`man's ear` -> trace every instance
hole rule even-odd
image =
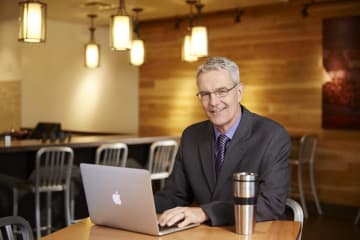
[[[237,88],[238,96],[238,101],[241,102],[244,92],[244,85],[241,83],[239,83]]]

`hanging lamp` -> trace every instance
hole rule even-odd
[[[89,29],[90,33],[90,41],[86,44],[85,45],[85,67],[90,68],[96,68],[100,66],[100,45],[95,42],[94,37],[94,33],[96,29],[95,30],[94,23],[94,18],[96,18],[98,16],[94,14],[89,14],[88,17],[90,18],[90,22],[91,24]]]
[[[134,28],[135,38],[132,42],[132,44],[130,52],[130,62],[132,65],[139,66],[143,64],[144,63],[145,55],[145,51],[144,42],[139,36],[139,21],[138,14],[144,9],[140,8],[134,8],[133,10],[135,13],[134,24]]]
[[[193,62],[198,60],[199,59],[195,56],[191,55],[191,29],[193,25],[193,15],[192,11],[193,5],[197,2],[194,0],[187,0],[186,3],[190,5],[189,24],[189,28],[188,26],[187,32],[184,38],[181,51],[182,60],[188,62]]]
[[[204,6],[204,5],[200,3],[200,1],[195,4],[195,5],[197,9],[197,24],[191,28],[191,41],[190,54],[197,57],[203,57],[208,55],[208,45],[207,28],[204,26],[200,25],[201,15],[201,11]]]
[[[34,43],[45,42],[46,36],[46,10],[47,4],[39,1],[34,0],[25,1],[19,2],[19,25],[18,40],[23,42]]]
[[[130,53],[130,62],[132,65],[139,66],[143,64],[144,63],[145,53],[144,41],[140,39],[134,39],[132,43],[132,47]]]
[[[120,0],[119,3],[119,7],[118,12],[116,15],[112,15],[111,17],[110,26],[110,47],[114,50],[118,51],[130,49],[131,48],[132,38],[132,32],[133,30],[131,17],[126,13],[125,4],[125,0]]]

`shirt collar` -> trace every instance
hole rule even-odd
[[[240,115],[236,121],[230,128],[231,129],[227,130],[224,134],[231,140],[232,139],[234,134],[235,134],[235,132],[239,125],[241,120],[242,114],[240,114]],[[215,141],[216,141],[218,137],[221,133],[214,127],[213,126],[215,135]]]

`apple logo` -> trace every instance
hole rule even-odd
[[[112,194],[112,198],[113,202],[117,205],[121,205],[122,203],[121,197],[118,191],[114,191],[116,192]]]

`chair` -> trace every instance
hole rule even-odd
[[[302,176],[303,172],[303,167],[305,164],[309,165],[309,173],[311,192],[313,196],[316,206],[318,214],[322,215],[322,211],[317,195],[315,182],[314,175],[314,158],[316,149],[317,139],[317,135],[303,135],[300,141],[298,155],[297,159],[290,159],[290,165],[294,165],[297,166],[297,178],[298,190],[300,197],[301,204],[303,208],[304,214],[305,219],[308,217],[308,213],[306,205],[303,184],[303,180]]]
[[[51,218],[51,193],[63,191],[64,193],[64,199],[66,223],[69,226],[71,221],[70,214],[70,180],[74,154],[72,149],[68,147],[43,147],[37,151],[36,158],[35,169],[30,176],[28,180],[22,180],[18,179],[9,183],[13,191],[13,215],[18,216],[18,200],[19,192],[31,192],[35,193],[35,208],[36,230],[36,236],[39,240],[41,236],[41,231],[46,229],[48,234],[50,233],[52,227]],[[40,193],[46,193],[46,201],[47,223],[45,227],[41,228],[40,209]]]
[[[303,210],[300,204],[294,200],[290,198],[287,198],[286,201],[286,206],[290,208],[292,210],[293,216],[293,221],[297,221],[301,223],[300,232],[298,238],[298,240],[301,240],[302,235],[303,223],[304,219],[304,215]]]
[[[152,143],[150,147],[149,160],[148,165],[148,169],[151,174],[151,180],[160,180],[160,187],[163,188],[165,184],[165,179],[168,178],[172,171],[175,161],[175,157],[177,152],[178,146],[177,142],[174,140],[163,140],[157,141]]]
[[[110,143],[108,144],[103,144],[98,147],[96,151],[96,156],[95,163],[98,164],[108,165],[115,166],[125,167],[126,165],[128,153],[128,148],[126,144],[122,143]]]
[[[359,222],[360,218],[360,207],[357,214],[357,215],[355,219],[354,224],[357,224]]]
[[[33,240],[33,235],[32,230],[29,223],[24,218],[17,216],[10,216],[8,217],[4,217],[0,218],[0,239],[3,240],[19,240],[18,235],[22,235],[22,240]]]

